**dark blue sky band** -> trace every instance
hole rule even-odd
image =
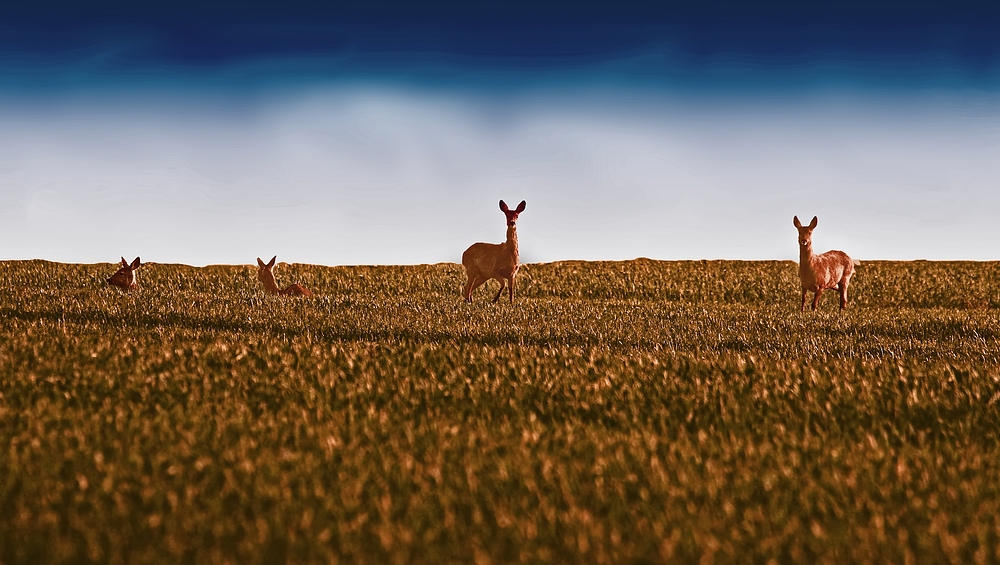
[[[694,3],[681,7],[660,3],[630,3],[611,5],[540,3],[379,3],[345,7],[334,3],[301,3],[294,4],[180,3],[140,6],[134,4],[43,3],[4,9],[0,22],[0,88],[7,90],[161,84],[175,88],[227,85],[236,89],[300,83],[387,79],[418,84],[494,87],[557,83],[588,83],[683,88],[774,88],[845,85],[878,88],[995,87],[1000,73],[1000,7],[892,2]]]

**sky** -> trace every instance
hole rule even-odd
[[[277,255],[279,261],[330,265],[456,262],[474,241],[502,242],[505,228],[498,201],[528,203],[517,224],[522,262],[633,259],[798,259],[794,214],[805,222],[818,215],[815,250],[842,249],[857,259],[1000,260],[1000,58],[1000,9],[960,3],[930,4],[891,2],[570,4],[540,1],[532,3],[318,3],[39,3],[8,9],[0,21],[0,259],[42,259],[75,263],[114,262],[121,256],[159,263],[248,264]]]

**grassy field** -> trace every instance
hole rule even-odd
[[[835,293],[827,293],[819,312],[800,313],[796,265],[790,262],[635,262],[533,264],[522,267],[516,304],[489,304],[496,282],[469,306],[459,298],[465,275],[459,265],[360,267],[278,266],[278,283],[301,282],[318,295],[310,300],[265,296],[250,266],[191,267],[148,263],[140,271],[141,292],[128,294],[103,285],[115,266],[0,262],[0,564],[31,563],[791,563],[988,563],[1000,560],[1000,264],[964,262],[865,262],[853,280],[851,307],[840,315]]]

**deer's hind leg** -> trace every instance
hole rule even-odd
[[[488,279],[479,275],[474,275],[469,272],[469,278],[465,288],[464,298],[466,302],[471,303],[472,301],[472,293]]]
[[[850,277],[845,277],[838,286],[840,294],[840,309],[845,310],[847,306],[848,302],[848,289]]]
[[[463,289],[463,299],[467,302],[471,302],[471,296],[472,286],[474,281],[474,277],[469,273],[468,279]]]

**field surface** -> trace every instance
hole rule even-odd
[[[149,263],[140,269],[141,291],[129,294],[103,285],[115,266],[57,264],[38,261],[0,263],[0,564],[41,563],[442,563],[988,563],[1000,560],[1000,264],[962,262],[866,262],[857,269],[849,311],[838,314],[836,293],[827,293],[818,312],[800,313],[796,264],[789,262],[636,262],[566,262],[523,266],[515,304],[488,304],[497,283],[480,290],[471,306],[459,298],[465,275],[459,265],[348,267],[278,265],[278,284],[303,283],[316,298],[266,297],[251,266],[190,267]]]

